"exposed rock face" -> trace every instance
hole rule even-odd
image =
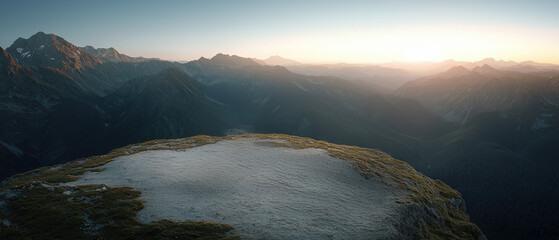
[[[40,169],[13,177],[3,182],[0,197],[0,236],[4,238],[36,237],[42,234],[63,239],[68,237],[99,238],[138,237],[145,237],[151,227],[160,226],[155,233],[168,238],[186,236],[200,236],[193,233],[213,234],[213,238],[302,239],[346,238],[351,239],[485,239],[480,230],[468,220],[460,194],[443,183],[425,177],[405,163],[376,150],[341,145],[286,135],[247,135],[220,137],[200,136],[174,140],[156,140],[115,150],[107,155],[89,158],[54,167]],[[39,220],[30,217],[36,212],[47,213],[58,212],[58,216],[75,221],[61,233],[61,229],[47,232],[29,231]],[[113,202],[131,203],[129,205],[107,205],[107,197]],[[50,204],[39,204],[45,200]],[[186,231],[192,235],[182,235]]]
[[[42,32],[39,32],[28,39],[18,38],[6,51],[12,55],[20,65],[27,67],[40,67],[57,68],[68,72],[77,71],[86,68],[91,68],[102,62],[102,60],[87,53],[60,37],[53,34],[46,34]]]
[[[12,74],[12,75],[21,68],[9,53],[4,50],[4,49],[0,47],[0,71],[1,73]],[[5,74],[1,74],[0,77],[1,77]]]

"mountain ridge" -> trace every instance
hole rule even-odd
[[[557,179],[554,173],[559,168],[556,164],[559,118],[559,74],[553,70],[541,72],[539,68],[554,69],[546,65],[534,67],[537,71],[529,74],[514,71],[514,66],[505,68],[469,67],[458,61],[446,61],[426,71],[448,66],[443,70],[421,78],[432,85],[421,85],[419,81],[410,81],[406,87],[418,87],[417,94],[396,95],[374,86],[375,80],[410,77],[409,73],[394,68],[350,65],[322,66],[313,76],[297,73],[290,67],[263,65],[252,59],[223,54],[186,63],[151,60],[133,63],[104,61],[92,67],[73,72],[58,68],[18,66],[7,52],[0,56],[0,62],[18,69],[13,76],[0,71],[0,155],[5,157],[0,170],[1,178],[37,167],[63,162],[80,157],[104,154],[114,148],[151,139],[184,137],[202,134],[221,135],[248,132],[290,134],[344,144],[378,148],[413,165],[417,170],[444,181],[462,192],[469,205],[473,221],[479,224],[489,237],[506,239],[549,238],[558,235],[555,226],[559,219],[549,215],[555,209]],[[454,69],[465,74],[457,77],[444,72],[460,64],[468,70]],[[334,73],[351,77],[347,79],[320,73]],[[523,210],[514,212],[509,211],[521,205]]]
[[[8,52],[15,58],[17,62],[23,66],[32,67],[43,67],[58,68],[69,72],[80,71],[86,68],[92,68],[96,65],[102,63],[102,60],[96,57],[90,55],[64,39],[54,34],[46,34],[42,32],[39,32],[27,39],[19,38],[9,47],[5,50]]]
[[[113,47],[107,48],[96,48],[90,45],[88,45],[84,47],[81,47],[81,49],[94,56],[104,60],[104,61],[117,62],[141,62],[149,60],[153,60],[153,58],[135,57],[131,57],[125,54],[120,53],[115,49]]]

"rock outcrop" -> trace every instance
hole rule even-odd
[[[470,222],[465,210],[465,204],[459,193],[438,180],[433,180],[417,172],[407,164],[377,150],[333,144],[327,142],[286,135],[247,134],[222,137],[199,136],[172,140],[154,140],[117,149],[106,155],[81,159],[65,164],[38,169],[12,177],[3,182],[0,191],[0,236],[4,239],[33,238],[42,237],[62,239],[183,238],[217,238],[224,239],[247,238],[267,239],[314,238],[389,239],[486,239],[478,227]]]

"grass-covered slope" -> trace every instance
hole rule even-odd
[[[284,147],[299,148],[317,148],[326,150],[331,156],[353,162],[360,174],[367,178],[379,177],[385,183],[408,193],[404,198],[396,200],[409,215],[404,221],[413,221],[415,226],[414,237],[420,239],[476,239],[483,234],[468,218],[465,212],[464,203],[459,193],[443,183],[426,177],[405,163],[377,150],[333,144],[322,141],[286,135],[270,134],[266,135],[254,134],[247,134],[223,137],[199,136],[182,139],[166,140],[154,140],[117,149],[105,155],[81,159],[66,164],[42,168],[14,176],[3,182],[0,191],[0,239],[169,239],[173,238],[186,239],[235,239],[240,237],[233,233],[231,226],[225,224],[193,221],[175,222],[166,220],[143,224],[135,219],[136,212],[143,208],[143,203],[138,198],[142,193],[129,187],[118,187],[114,188],[104,185],[64,186],[59,184],[76,180],[78,176],[89,171],[103,171],[103,165],[117,157],[149,150],[179,150],[214,143],[227,139],[250,138],[260,138],[285,140]]]

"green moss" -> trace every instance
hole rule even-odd
[[[135,219],[136,213],[144,207],[142,201],[137,199],[142,193],[128,187],[110,188],[104,185],[90,185],[74,187],[43,187],[41,183],[36,183],[27,187],[19,189],[19,196],[10,205],[11,212],[10,219],[18,228],[0,228],[0,239],[97,239],[101,237],[108,239],[163,239],[176,238],[199,239],[235,239],[239,236],[227,234],[233,227],[224,224],[192,221],[179,222],[161,221],[148,224],[141,224]]]
[[[60,187],[55,184],[73,181],[79,176],[89,171],[103,171],[102,166],[117,157],[149,150],[179,150],[209,144],[228,139],[253,138],[286,140],[288,144],[275,144],[273,146],[299,148],[317,148],[326,150],[331,156],[352,162],[365,178],[377,176],[387,184],[397,184],[411,193],[406,198],[395,200],[400,204],[420,204],[426,208],[435,207],[445,225],[425,223],[418,233],[419,238],[438,239],[474,239],[478,234],[477,227],[470,222],[466,214],[449,203],[450,198],[461,198],[459,193],[440,181],[430,179],[419,173],[403,161],[397,160],[378,150],[336,144],[305,138],[279,134],[246,134],[221,137],[215,137],[202,135],[183,139],[163,140],[154,140],[117,149],[105,155],[91,157],[52,167],[41,168],[12,177],[1,190],[12,189],[20,189],[20,197],[9,205],[12,211],[8,217],[12,222],[17,224],[17,228],[0,228],[0,238],[5,239],[45,238],[74,239],[98,238],[97,233],[109,239],[147,239],[194,238],[207,239],[238,238],[238,236],[226,234],[233,228],[225,224],[187,221],[183,222],[161,221],[144,224],[139,223],[134,217],[139,210],[143,208],[143,203],[136,198],[142,193],[130,188],[111,188],[101,185],[93,185],[74,187]],[[54,191],[44,188],[30,190],[29,186],[36,185],[37,181],[53,184]],[[84,234],[84,227],[90,225],[91,229],[99,229],[91,235]],[[71,191],[72,195],[64,195],[63,191]]]
[[[206,136],[199,136],[184,140],[156,140],[116,149],[105,155],[81,159],[65,164],[41,168],[11,177],[0,191],[10,190],[18,192],[18,197],[10,202],[9,207],[10,213],[2,218],[7,217],[15,227],[0,227],[0,239],[97,239],[101,238],[110,239],[168,239],[172,238],[187,239],[238,239],[237,235],[228,233],[233,229],[230,225],[198,221],[171,222],[166,220],[154,222],[147,224],[141,224],[135,219],[136,213],[144,207],[142,201],[137,199],[142,193],[128,187],[111,188],[104,185],[88,185],[75,187],[59,186],[58,184],[76,180],[78,176],[90,171],[103,171],[102,166],[117,157],[148,150],[175,150],[193,147],[216,142],[217,138]]]

